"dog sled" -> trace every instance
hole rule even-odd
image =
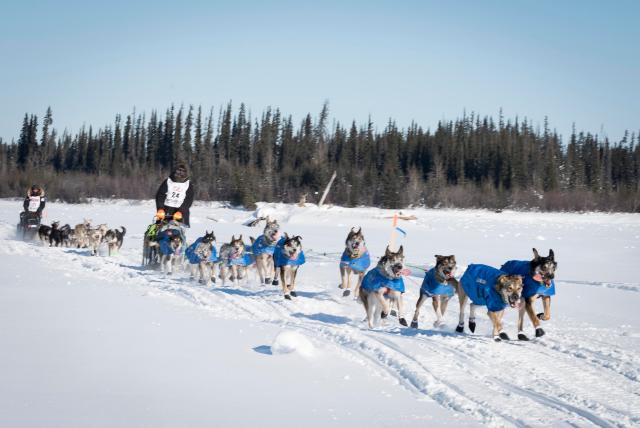
[[[35,212],[20,212],[20,221],[17,227],[17,233],[18,237],[24,240],[33,240],[37,234],[41,223],[41,217]]]

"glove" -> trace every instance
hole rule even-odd
[[[159,220],[163,220],[165,217],[165,211],[164,209],[160,209],[158,210],[157,211],[156,216],[158,219]]]
[[[173,219],[177,221],[182,221],[182,219],[183,217],[181,212],[179,211],[178,211],[173,214]]]

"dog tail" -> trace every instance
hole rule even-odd
[[[126,233],[126,228],[123,226],[121,226],[122,230],[122,236],[124,237]]]

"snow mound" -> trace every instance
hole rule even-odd
[[[296,352],[304,356],[309,357],[314,354],[314,346],[310,340],[304,335],[294,331],[283,331],[277,335],[271,347],[271,350],[274,355],[291,353]]]

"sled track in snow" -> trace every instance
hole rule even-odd
[[[328,291],[309,280],[297,300],[284,302],[279,287],[248,285],[206,288],[185,278],[182,272],[169,277],[158,272],[141,269],[137,264],[139,254],[135,250],[123,251],[120,258],[89,257],[87,250],[52,248],[8,240],[2,251],[7,254],[21,254],[40,258],[54,269],[72,271],[76,274],[90,276],[102,282],[140,287],[148,293],[177,297],[187,304],[209,311],[218,317],[271,323],[300,331],[327,347],[412,391],[419,398],[433,400],[446,408],[469,416],[484,425],[525,427],[555,424],[559,421],[576,426],[630,426],[640,424],[639,375],[636,356],[606,339],[607,330],[593,338],[584,334],[576,345],[577,328],[566,331],[556,329],[544,339],[514,346],[493,343],[492,338],[470,335],[464,336],[438,330],[415,330],[389,326],[397,322],[393,318],[376,330],[367,330],[362,322],[364,311],[349,298],[338,297],[335,290]],[[554,368],[565,376],[556,377],[537,366]],[[603,378],[602,371],[606,371],[609,377]]]

